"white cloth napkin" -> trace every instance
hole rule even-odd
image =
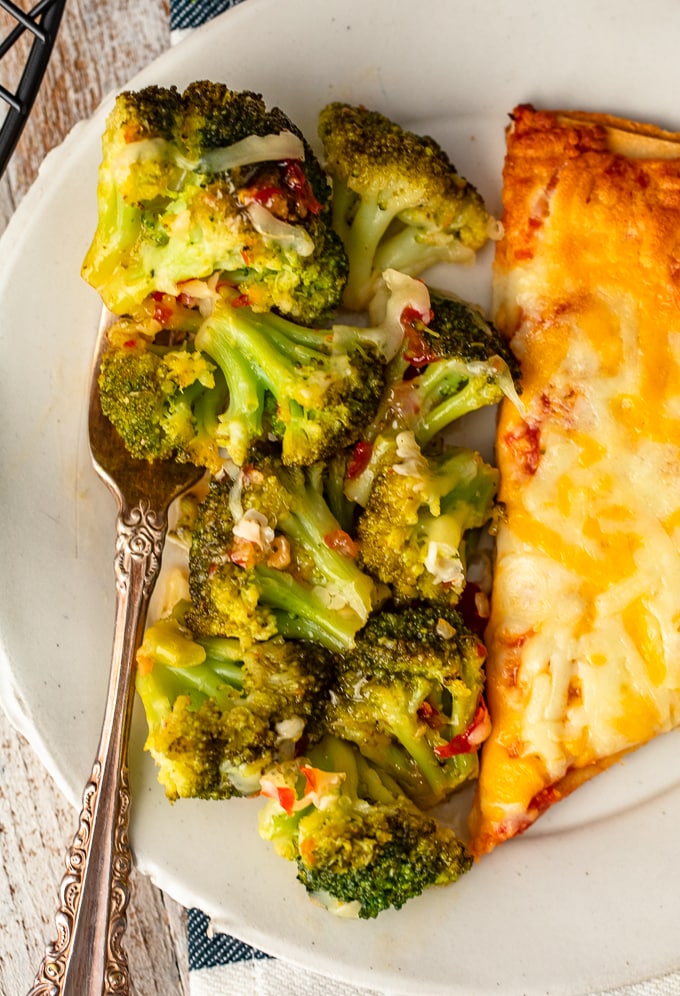
[[[231,936],[211,931],[208,917],[198,910],[192,909],[187,912],[191,996],[400,996],[398,992],[358,988],[319,975],[268,956]],[[602,993],[599,996],[680,996],[680,972]]]
[[[387,992],[354,987],[324,977],[270,956],[229,935],[212,931],[208,917],[198,909],[188,909],[187,916],[191,996],[401,996],[396,992]],[[170,0],[170,24],[173,43],[178,41],[189,31],[244,0]],[[680,996],[680,972],[671,975],[600,994],[600,996]]]

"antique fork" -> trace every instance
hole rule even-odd
[[[78,827],[68,852],[56,920],[56,940],[49,944],[29,996],[127,996],[132,992],[127,959],[122,943],[126,925],[132,857],[128,837],[130,797],[127,748],[134,695],[134,661],[145,623],[149,600],[158,576],[168,524],[168,511],[172,502],[202,478],[203,471],[191,465],[167,461],[147,462],[131,458],[115,430],[101,412],[98,384],[99,364],[112,318],[106,311],[101,320],[91,379],[89,411],[89,441],[94,468],[116,497],[118,508],[114,563],[116,602],[112,657],[106,705],[98,749],[84,792]]]

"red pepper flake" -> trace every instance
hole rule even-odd
[[[176,309],[177,302],[174,296],[161,292],[152,292],[150,298],[155,304],[153,311],[153,319],[162,325],[166,325],[171,319]]]
[[[533,475],[537,470],[541,456],[540,443],[540,426],[535,424],[524,423],[518,432],[506,434],[506,442],[513,453],[514,458],[523,472],[528,475]]]
[[[126,348],[135,348],[137,345],[137,340],[133,338],[126,340],[122,345]]]
[[[443,716],[434,707],[430,702],[426,700],[418,707],[417,714],[420,720],[433,729],[439,729],[443,724]]]
[[[318,779],[319,769],[306,765],[299,768],[305,778],[305,787],[304,796],[311,792],[316,792],[318,788]]]
[[[286,185],[295,195],[298,206],[303,208],[310,213],[316,215],[322,211],[323,206],[315,197],[308,179],[300,162],[296,160],[286,160],[281,163],[284,172],[283,179]]]
[[[158,305],[154,310],[153,315],[153,319],[162,325],[168,324],[172,316],[173,312],[171,308]]]
[[[296,801],[296,793],[292,788],[286,787],[280,787],[277,793],[279,803],[289,816],[291,815]]]
[[[412,307],[408,306],[402,312],[400,319],[404,332],[406,345],[404,351],[404,357],[413,367],[420,368],[438,359],[424,335],[427,324],[422,314]],[[432,311],[427,318],[428,322],[432,320]]]
[[[250,558],[241,551],[233,551],[230,555],[230,559],[235,565],[244,569],[248,568],[249,560]]]
[[[295,791],[291,788],[287,786],[277,786],[270,782],[263,782],[261,788],[262,795],[276,800],[289,816],[293,813],[295,803],[297,799]]]
[[[477,751],[490,732],[491,726],[488,712],[484,702],[481,697],[472,722],[464,732],[455,736],[445,745],[437,746],[433,748],[435,755],[441,760],[466,753],[472,753]]]
[[[346,477],[351,480],[359,476],[366,468],[370,461],[372,453],[372,446],[369,442],[363,441],[359,441],[355,446],[347,468]]]
[[[256,189],[249,194],[249,199],[258,203],[270,210],[277,200],[285,196],[284,192],[280,188],[273,186],[269,186]]]
[[[359,552],[359,547],[355,540],[345,531],[341,529],[337,529],[325,535],[324,540],[325,544],[332,550],[352,559],[356,559]]]
[[[262,557],[255,544],[240,537],[236,537],[229,552],[229,558],[232,563],[240,568],[248,570],[253,568],[262,558]]]
[[[532,813],[537,810],[537,814],[541,814],[551,806],[562,798],[562,795],[554,785],[549,785],[541,790],[533,797],[529,806],[529,812]]]
[[[313,867],[315,863],[315,851],[316,845],[315,838],[311,837],[304,837],[299,844],[300,856],[304,863],[308,867]]]
[[[246,294],[241,294],[230,301],[231,305],[233,308],[247,307],[250,305],[250,300]]]

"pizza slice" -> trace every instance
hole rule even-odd
[[[680,135],[601,115],[538,111],[523,105],[512,114],[503,179],[503,237],[496,249],[493,315],[522,365],[524,414],[505,402],[497,430],[497,454],[505,516],[499,529],[488,641],[487,695],[493,730],[482,751],[480,776],[471,818],[472,848],[477,857],[526,829],[550,806],[632,750],[680,724]]]

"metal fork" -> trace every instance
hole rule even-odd
[[[106,705],[98,749],[84,792],[78,827],[67,855],[56,920],[56,940],[49,944],[28,996],[127,996],[132,992],[127,959],[122,942],[126,926],[132,858],[128,836],[130,797],[127,750],[134,694],[134,661],[145,623],[149,600],[158,576],[168,525],[168,511],[172,502],[202,478],[203,471],[191,465],[165,461],[149,462],[131,459],[117,433],[101,411],[98,384],[100,362],[112,316],[105,312],[101,320],[91,378],[89,412],[89,441],[94,468],[116,497],[118,507],[114,563],[116,602],[112,656]]]

